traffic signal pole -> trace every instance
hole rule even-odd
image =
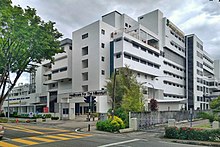
[[[90,125],[91,111],[91,105],[92,99],[92,95],[90,93],[89,100],[89,116],[88,120],[89,122],[88,127],[88,131],[90,131]]]

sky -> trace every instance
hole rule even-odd
[[[220,59],[220,4],[219,0],[153,0],[12,0],[14,5],[19,5],[24,8],[28,6],[36,9],[38,14],[43,20],[56,22],[56,26],[59,31],[63,34],[63,38],[72,38],[71,36],[72,32],[91,23],[101,19],[101,16],[115,10],[123,14],[124,13],[133,18],[137,20],[137,17],[157,9],[160,9],[166,17],[178,27],[186,34],[196,34],[203,42],[204,50],[210,54],[214,59]],[[19,81],[29,81],[28,77],[23,75]]]

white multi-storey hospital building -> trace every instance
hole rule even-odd
[[[83,114],[88,112],[88,104],[84,102],[84,96],[91,93],[96,96],[96,102],[95,111],[101,113],[106,113],[111,106],[111,99],[105,91],[106,82],[114,71],[115,69],[122,68],[128,65],[136,76],[138,81],[143,84],[147,88],[147,92],[144,96],[145,109],[148,110],[148,103],[151,98],[156,98],[159,104],[159,110],[163,111],[180,110],[192,108],[195,109],[209,109],[209,102],[212,95],[218,96],[218,83],[219,79],[215,75],[219,76],[219,62],[214,60],[204,51],[202,41],[195,35],[186,35],[168,19],[167,19],[159,9],[143,15],[136,20],[127,15],[114,11],[105,15],[99,20],[77,30],[72,33],[72,39],[64,39],[61,43],[61,47],[65,49],[65,53],[55,55],[54,65],[48,61],[43,62],[38,68],[35,74],[36,88],[35,96],[32,100],[31,104],[23,105],[19,107],[32,107],[28,109],[21,109],[21,113],[27,113],[28,110],[36,112],[43,112],[45,107],[48,108],[49,112],[54,113],[62,118],[74,119],[76,114]],[[11,109],[15,110],[18,106],[13,104]],[[7,101],[4,105],[5,112],[7,110]]]

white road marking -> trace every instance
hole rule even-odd
[[[141,139],[133,139],[131,140],[130,140],[119,142],[109,144],[98,146],[99,147],[105,147],[117,145],[127,143],[138,141]]]

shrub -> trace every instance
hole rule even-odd
[[[115,115],[113,120],[111,117],[107,120],[103,121],[98,121],[96,124],[96,126],[97,130],[111,132],[116,132],[120,130],[118,129],[122,129],[125,128],[124,121],[123,123],[122,119],[116,116]]]
[[[114,115],[119,117],[120,118],[121,118],[124,123],[126,128],[129,126],[129,117],[127,112],[122,108],[116,108],[114,114]],[[109,109],[108,112],[110,115],[112,113],[112,109]]]
[[[45,118],[51,118],[52,117],[51,114],[45,114]]]
[[[220,141],[220,129],[210,130],[205,130],[197,128],[181,127],[183,128],[171,127],[166,127],[165,130],[165,137],[167,138],[178,139],[191,140],[208,141]]]
[[[0,123],[7,123],[8,121],[8,120],[4,118],[0,118]]]
[[[176,127],[166,127],[165,130],[165,137],[168,138],[174,138],[174,139],[178,137],[179,133],[179,129]]]
[[[60,118],[58,117],[51,117],[51,120],[58,120]]]

